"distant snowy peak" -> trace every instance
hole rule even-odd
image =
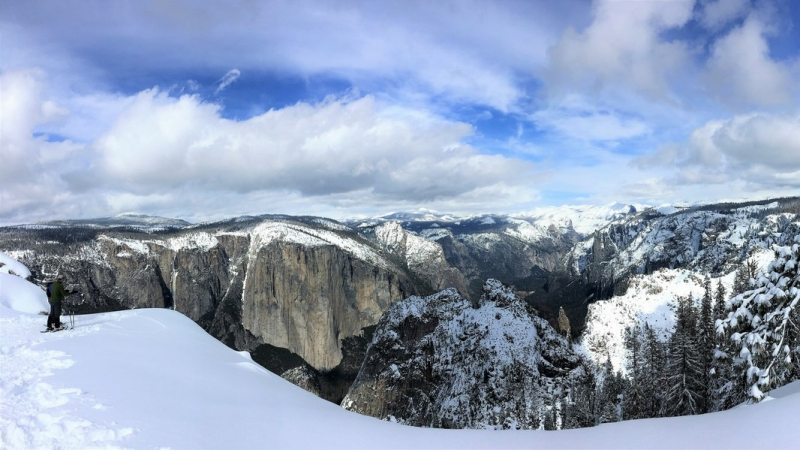
[[[612,221],[636,214],[650,208],[650,206],[638,204],[624,204],[619,202],[601,206],[585,205],[567,205],[556,207],[546,207],[536,208],[526,213],[514,215],[514,217],[532,220],[541,225],[546,226],[552,225],[559,228],[572,228],[579,233],[586,235],[605,226]]]

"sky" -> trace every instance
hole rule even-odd
[[[789,0],[563,1],[228,1],[0,1],[0,226],[54,219],[89,218],[134,212],[198,221],[267,213],[304,214],[344,219],[426,208],[456,214],[524,212],[540,206],[621,202],[653,205],[757,199],[800,194],[800,4]]]

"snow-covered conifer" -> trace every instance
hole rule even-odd
[[[800,236],[796,236],[793,246],[780,246],[775,248],[775,258],[763,272],[755,277],[752,288],[732,298],[726,305],[727,317],[717,321],[717,331],[726,335],[734,344],[736,354],[732,355],[739,377],[745,378],[748,397],[754,401],[759,401],[764,398],[764,392],[791,380],[797,374],[796,361],[798,354],[798,304],[800,300],[800,278],[797,273],[800,260]]]

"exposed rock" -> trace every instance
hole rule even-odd
[[[452,288],[424,298],[412,297],[393,304],[380,320],[360,373],[341,405],[347,409],[382,419],[394,419],[410,425],[449,428],[537,428],[542,422],[546,405],[551,401],[554,390],[580,362],[568,342],[508,289],[495,280],[488,280],[477,308]]]
[[[318,396],[321,396],[321,387],[319,381],[318,375],[312,371],[312,369],[307,366],[303,365],[291,369],[281,374],[281,377],[302,388]]]
[[[340,339],[360,333],[361,329],[377,322],[380,316],[391,303],[415,291],[414,286],[397,271],[378,267],[355,258],[332,245],[308,247],[292,243],[276,241],[251,253],[247,279],[244,284],[242,321],[244,328],[265,343],[288,349],[300,356],[317,369],[332,369],[341,362]]]
[[[374,234],[378,243],[389,253],[398,256],[411,272],[426,283],[435,291],[450,288],[454,288],[463,294],[468,294],[466,281],[462,273],[458,270],[450,266],[445,257],[444,251],[441,245],[435,241],[423,238],[402,228],[398,222],[386,222],[374,228]]]

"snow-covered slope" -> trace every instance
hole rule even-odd
[[[0,449],[100,448],[170,449],[290,448],[370,448],[532,448],[794,448],[800,440],[800,429],[793,424],[800,406],[800,384],[796,383],[771,392],[774,400],[729,411],[699,416],[631,421],[585,429],[554,432],[420,429],[382,421],[345,411],[306,392],[254,364],[246,354],[235,352],[213,339],[187,318],[170,310],[141,310],[78,316],[75,330],[40,334],[45,318],[10,309],[8,299],[29,288],[9,284],[3,277],[0,296]]]

